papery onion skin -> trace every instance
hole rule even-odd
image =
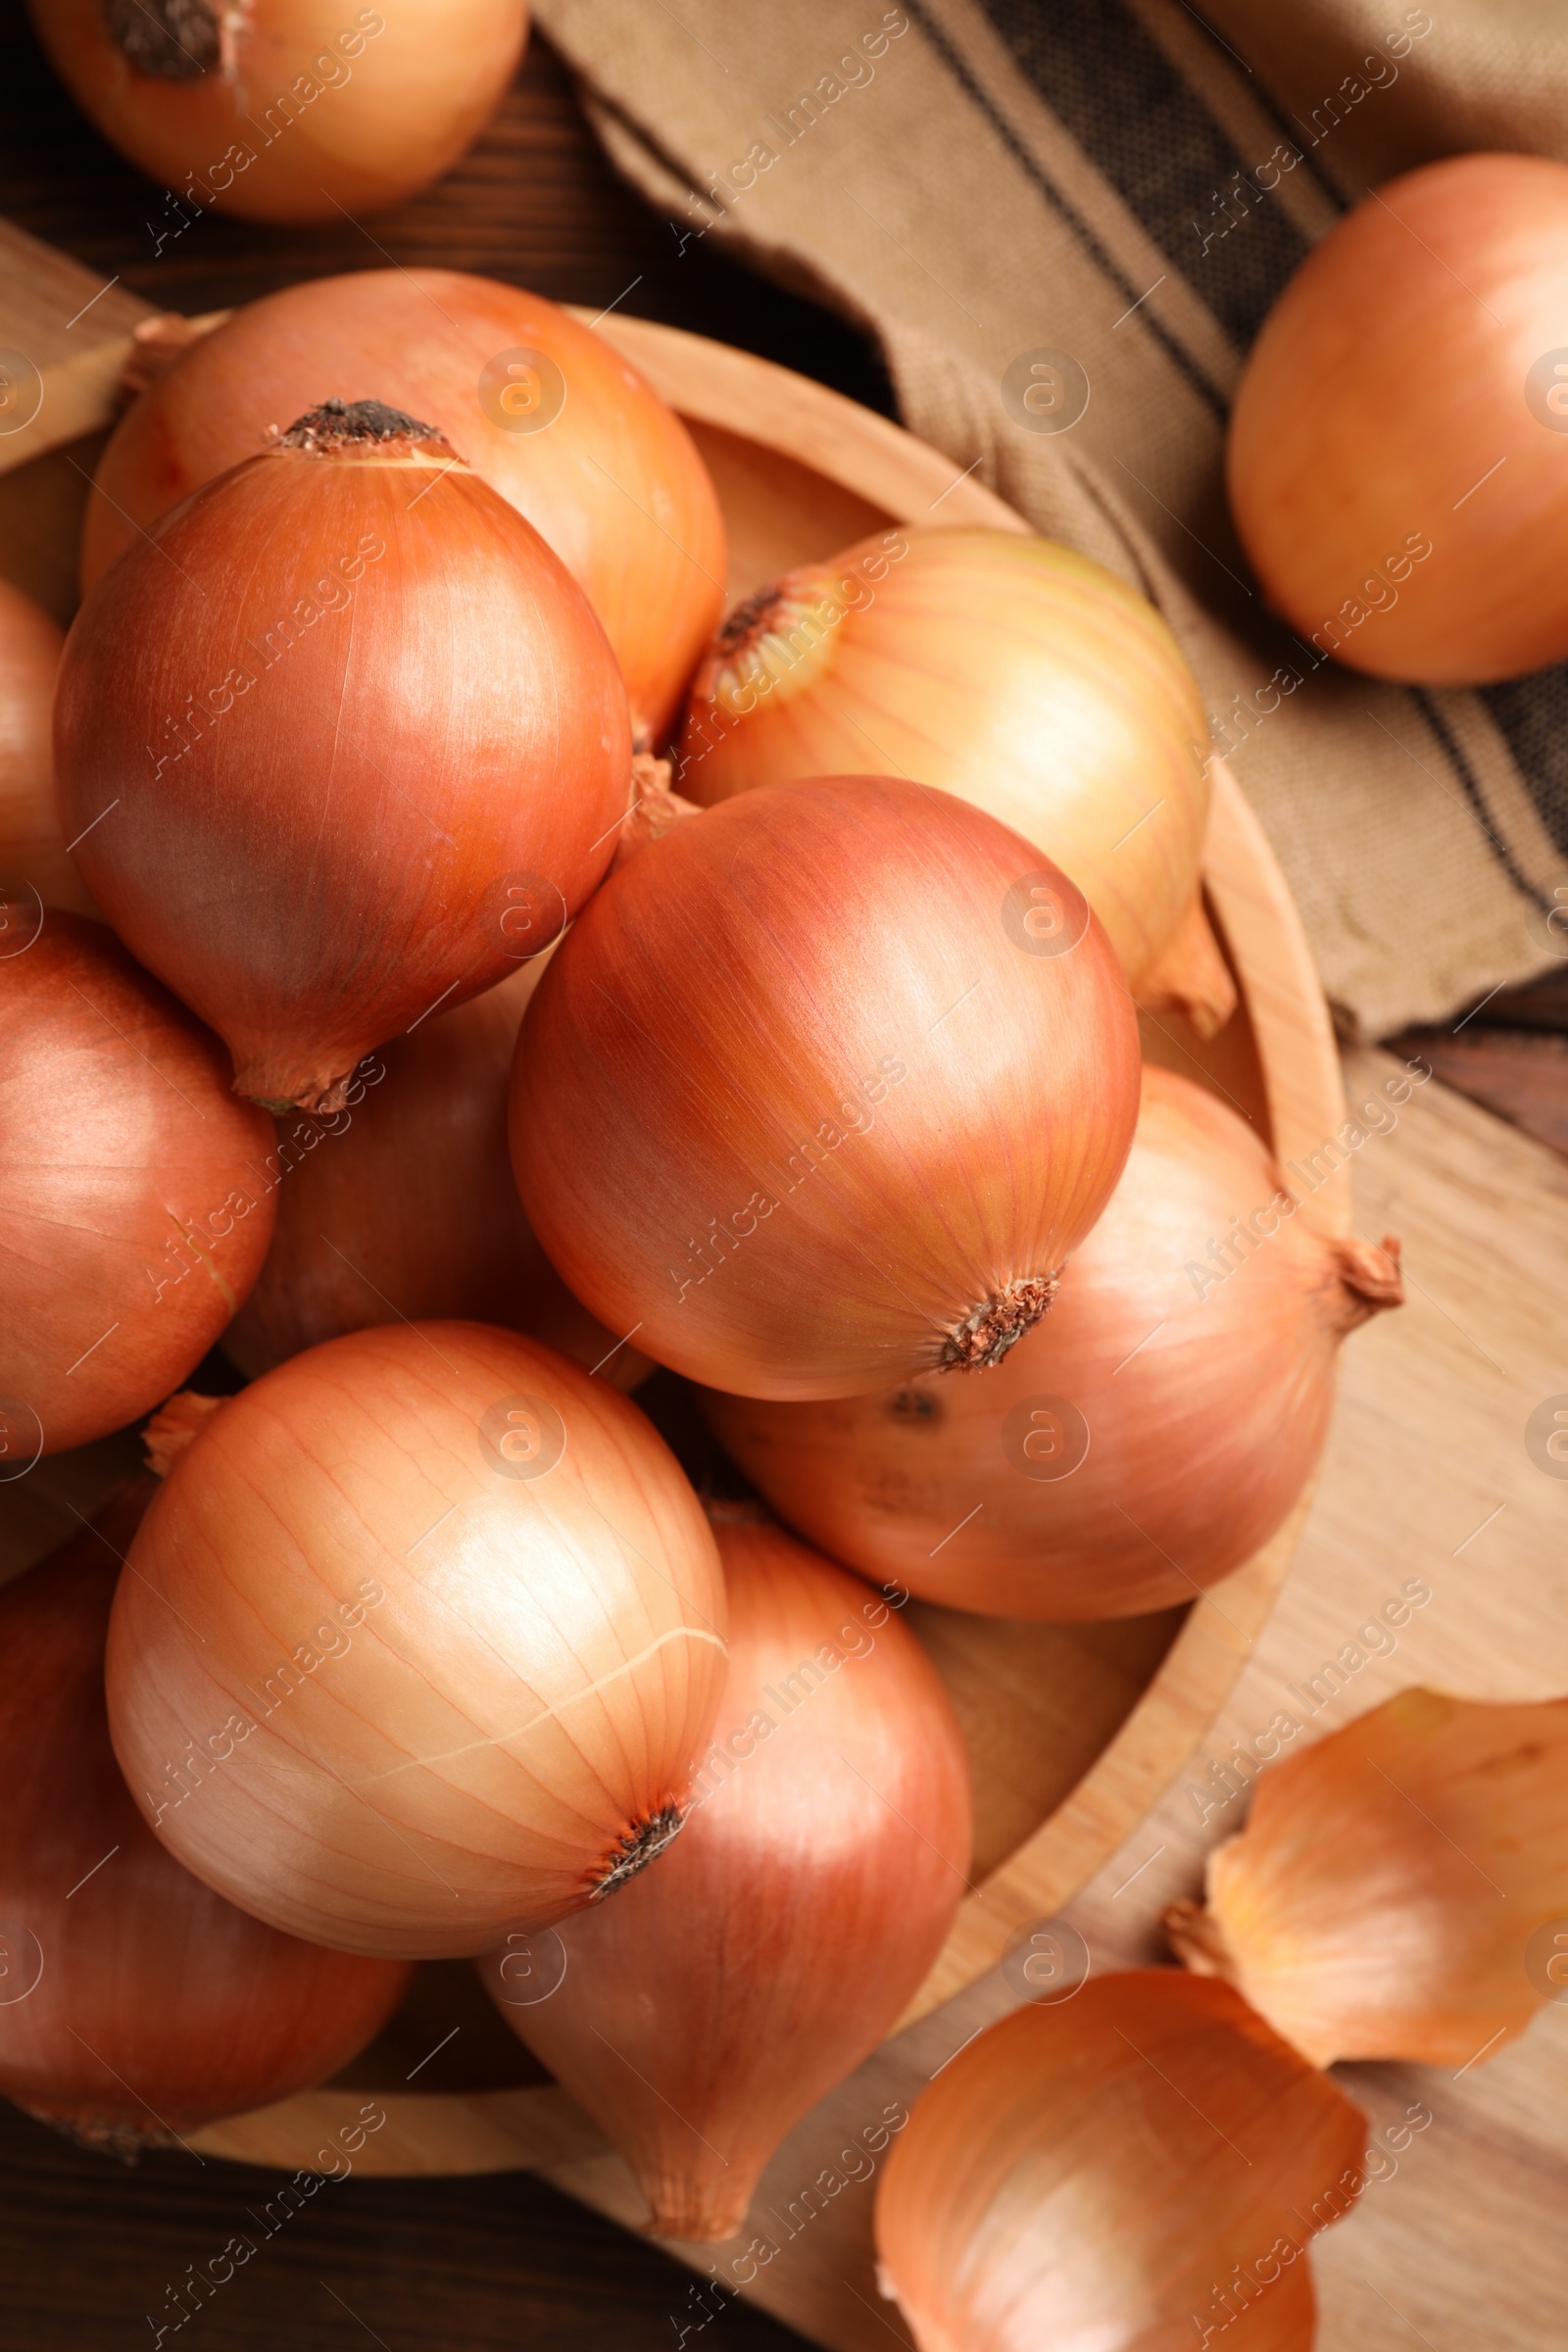
[[[51,710],[64,635],[53,619],[22,592],[0,578],[0,891],[7,895],[1,909],[0,953],[15,945],[15,933],[29,928],[30,892],[49,906],[88,915],[97,911],[68,856],[54,802],[51,754]],[[21,902],[12,913],[9,896],[19,892]]]
[[[1104,925],[1135,994],[1153,1008],[1179,1002],[1207,1036],[1234,1010],[1235,990],[1200,913],[1200,869],[1208,806],[1207,720],[1195,679],[1156,609],[1104,567],[1059,543],[1020,532],[924,527],[870,537],[823,564],[803,567],[743,603],[716,633],[696,677],[679,745],[677,785],[690,798],[710,807],[738,792],[803,775],[898,773],[963,797],[1022,835],[1068,872]],[[1161,986],[1160,967],[1184,922],[1196,929],[1175,993]]]
[[[0,960],[0,1291],[5,1300],[0,1381],[7,1416],[4,1449],[58,1451],[105,1435],[137,1417],[178,1385],[218,1339],[258,1276],[275,1215],[265,1167],[271,1128],[264,1113],[233,1096],[220,1044],[143,970],[100,923],[49,910],[30,946]]]
[[[1526,2030],[1561,1978],[1568,1936],[1553,1947],[1549,1928],[1568,1919],[1568,1699],[1508,1705],[1478,1704],[1418,1688],[1400,1693],[1260,1777],[1246,1829],[1208,1856],[1205,1909],[1188,1902],[1166,1914],[1173,1943],[1190,1967],[1225,1977],[1275,2029],[1321,2067],[1343,2060],[1377,2060],[1466,2067],[1499,2051]]]
[[[565,1974],[549,1998],[515,2006],[504,1949],[480,1964],[502,2016],[628,2156],[649,2202],[658,2235],[714,2241],[739,2231],[762,2166],[793,2125],[890,2033],[940,1948],[966,1885],[972,1828],[966,1760],[956,1717],[933,1665],[886,1601],[772,1526],[732,1523],[720,1515],[715,1526],[730,1603],[730,1671],[694,1807],[677,1842],[631,1886],[562,1925]]]
[[[1568,165],[1540,156],[1477,153],[1450,157],[1402,175],[1371,194],[1322,240],[1284,290],[1253,346],[1232,409],[1226,470],[1235,524],[1268,598],[1311,650],[1374,676],[1442,685],[1476,685],[1521,675],[1568,656],[1568,586],[1557,553],[1568,530],[1568,440],[1560,370],[1552,371],[1568,296]]]
[[[122,1782],[110,1744],[103,1700],[103,1644],[116,1582],[154,1482],[129,1480],[83,1532],[0,1594],[0,1651],[7,1663],[0,1702],[0,1761],[8,1797],[0,1819],[0,1944],[7,1963],[0,2000],[0,2090],[36,2116],[123,2154],[313,2086],[338,2071],[375,2034],[401,1997],[410,1974],[401,1964],[329,1952],[260,1925],[182,1870],[147,1829]],[[19,1981],[41,1956],[42,1975],[21,1998]]]
[[[588,596],[622,669],[638,732],[655,742],[670,724],[695,662],[720,612],[727,561],[724,518],[705,465],[683,423],[612,345],[552,302],[514,286],[456,270],[370,270],[295,285],[246,306],[184,352],[121,419],[100,461],[83,529],[82,583],[88,589],[114,556],[186,495],[264,446],[265,437],[328,392],[352,401],[369,391],[439,427],[482,478],[534,525]]]
[[[56,781],[68,833],[92,824],[76,853],[87,883],[122,938],[223,1036],[236,1060],[235,1087],[271,1106],[330,1110],[363,1054],[439,1008],[474,996],[514,968],[519,921],[541,947],[566,922],[606,869],[629,796],[630,739],[623,688],[601,629],[578,589],[535,532],[420,422],[365,401],[311,413],[266,454],[218,478],[127,551],[90,593],[68,638],[56,712]]]
[[[501,985],[383,1047],[363,1065],[349,1102],[327,1122],[279,1122],[278,1149],[284,1159],[273,1241],[254,1291],[224,1339],[225,1353],[254,1378],[307,1347],[369,1326],[434,1318],[482,1319],[521,1329],[547,1279],[547,1263],[516,1200],[507,1149],[507,1085],[518,1022],[539,971],[529,963]]]
[[[959,2052],[936,2077],[890,2154],[878,2187],[874,2225],[883,2284],[896,2295],[920,2352],[1171,2352],[1219,2335],[1253,2352],[1310,2352],[1315,2311],[1306,2247],[1312,2234],[1348,2211],[1362,2184],[1366,2117],[1223,1985],[1153,1969],[1093,1978],[1069,2000],[1018,2009]]]
[[[342,1107],[328,1118],[278,1121],[273,1158],[278,1214],[273,1239],[251,1296],[223,1336],[224,1353],[252,1379],[312,1345],[373,1325],[436,1318],[481,1319],[530,1333],[628,1394],[653,1370],[651,1360],[605,1330],[567,1292],[530,1232],[513,1182],[507,1133],[508,1087],[517,1026],[547,958],[542,955],[494,989],[377,1050],[359,1067]]]
[[[861,1573],[954,1607],[1006,1617],[1068,1621],[1131,1615],[1183,1603],[1250,1558],[1281,1525],[1307,1479],[1326,1436],[1339,1344],[1348,1330],[1399,1298],[1396,1258],[1366,1244],[1330,1240],[1309,1229],[1266,1149],[1226,1104],[1182,1076],[1146,1066],[1137,1138],[1111,1203],[1064,1270],[1052,1313],[982,1382],[924,1377],[899,1389],[833,1402],[776,1402],[705,1392],[702,1408],[721,1443],[788,1522]],[[1245,1250],[1233,1239],[1233,1219],[1267,1210],[1273,1233]],[[1207,1251],[1211,1239],[1230,1244],[1230,1274]]]
[[[499,103],[521,54],[529,18],[523,0],[402,0],[393,9],[346,8],[336,0],[247,0],[239,8],[202,0],[28,0],[35,29],[55,69],[102,133],[151,178],[174,193],[151,225],[158,254],[209,207],[260,221],[338,220],[344,213],[379,212],[440,176],[470,145]]]
[[[1122,1166],[1137,1111],[1135,1018],[1108,943],[1077,891],[1014,834],[952,797],[890,778],[838,777],[762,788],[675,826],[612,876],[557,954],[523,1023],[513,1086],[513,1161],[532,1226],[568,1286],[602,1321],[679,1372],[750,1396],[852,1395],[940,1363],[991,1366],[1049,1302],[1052,1278],[1099,1214]]]
[[[115,1747],[141,1810],[179,1860],[256,1917],[336,1947],[405,1958],[460,1956],[490,1948],[509,1929],[561,1917],[645,1854],[677,1819],[722,1690],[724,1596],[712,1536],[675,1460],[634,1407],[551,1350],[480,1325],[443,1322],[362,1331],[294,1357],[216,1412],[179,1458],[138,1535],[111,1626],[106,1681]],[[220,1763],[203,1751],[232,1713],[252,1726]]]

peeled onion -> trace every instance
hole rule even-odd
[[[1342,2060],[1390,2060],[1464,2069],[1515,2039],[1568,1982],[1568,1699],[1494,1706],[1410,1689],[1261,1775],[1245,1831],[1209,1854],[1205,1908],[1184,1902],[1166,1915],[1173,1942],[1190,1967],[1224,1977],[1286,2038],[1321,2067]],[[1393,1602],[1386,1612],[1395,1625],[1408,1617],[1408,1603]]]
[[[503,2017],[629,2158],[649,2202],[656,2233],[690,2240],[723,2239],[740,2230],[761,2168],[792,2126],[886,2037],[938,1953],[967,1883],[971,1829],[967,1766],[957,1721],[934,1666],[885,1601],[773,1527],[720,1521],[715,1527],[729,1598],[729,1675],[688,1822],[672,1850],[612,1904],[575,1916],[560,1929],[565,1973],[550,1998],[514,2005],[517,1953],[500,1949],[480,1965]]]
[[[0,578],[0,956],[11,951],[31,930],[38,903],[88,915],[96,911],[66,852],[54,800],[50,741],[52,704],[64,636],[55,622],[26,596]]]
[[[68,638],[56,712],[57,787],[68,832],[89,826],[76,854],[87,884],[125,943],[223,1036],[235,1058],[237,1090],[277,1108],[335,1109],[354,1066],[371,1047],[493,984],[559,932],[604,872],[631,796],[624,693],[606,641],[581,593],[531,527],[460,461],[437,431],[374,402],[313,411],[264,455],[219,477],[126,552],[90,593]]]
[[[1568,164],[1540,156],[1499,153],[1455,155],[1397,177],[1370,195],[1324,238],[1290,281],[1255,341],[1232,410],[1227,470],[1235,523],[1268,597],[1313,653],[1377,676],[1451,686],[1511,678],[1568,657],[1568,580],[1559,558],[1568,510]]]
[[[1307,1226],[1282,1173],[1256,1136],[1209,1092],[1160,1068],[1145,1068],[1137,1139],[1109,1206],[1065,1268],[1053,1311],[984,1382],[918,1379],[897,1389],[835,1402],[778,1402],[709,1392],[703,1408],[721,1443],[786,1520],[853,1568],[953,1607],[1015,1618],[1079,1621],[1141,1613],[1183,1602],[1250,1558],[1282,1523],[1305,1482],[1326,1435],[1339,1344],[1350,1329],[1400,1298],[1396,1246],[1327,1239]]]
[[[986,1370],[1047,1308],[1057,1269],[1096,1220],[1119,1173],[1137,1113],[1137,1027],[1108,944],[1078,891],[1014,833],[952,797],[889,778],[837,777],[767,787],[690,819],[641,849],[602,888],[550,964],[521,1030],[513,1093],[513,1163],[533,1228],[570,1290],[607,1325],[675,1370],[741,1394],[798,1397],[857,1394],[939,1365]]]
[[[1349,2211],[1364,2181],[1365,2116],[1225,1986],[1164,1970],[1094,1977],[1067,2001],[1022,2008],[989,2029],[940,2071],[891,2151],[878,2189],[874,2227],[884,2287],[896,2296],[921,2352],[1172,2352],[1221,2336],[1250,2352],[1311,2352],[1316,2307],[1307,2251],[1312,2234]]]
[[[265,1113],[233,1097],[220,1043],[135,964],[105,928],[74,915],[33,910],[39,927],[30,945],[0,959],[0,1439],[5,1458],[75,1446],[124,1425],[175,1389],[220,1336],[252,1286],[266,1253],[275,1209],[264,1165],[271,1135]]]
[[[128,2155],[218,2118],[282,2099],[332,2076],[377,2032],[402,1996],[410,1972],[397,1963],[329,1952],[256,1923],[180,1868],[148,1830],[122,1780],[109,1740],[103,1697],[103,1645],[116,1580],[154,1483],[143,1477],[119,1490],[91,1527],[0,1594],[0,1650],[7,1668],[0,1693],[0,1770],[7,1795],[0,1817],[0,2091],[35,2116]]]
[[[152,224],[155,258],[210,207],[264,221],[326,220],[386,208],[441,175],[466,149],[490,117],[515,70],[528,26],[525,0],[400,0],[386,11],[330,0],[28,0],[35,29],[56,70],[102,133],[147,175],[172,192]]]
[[[1200,870],[1209,795],[1205,757],[1209,730],[1197,684],[1155,608],[1102,565],[1052,540],[1004,530],[893,530],[791,574],[747,600],[723,623],[698,671],[681,738],[677,780],[684,795],[707,806],[760,785],[813,775],[896,773],[956,793],[1009,826],[1058,864],[1090,900],[1141,1003],[1181,1007],[1207,1036],[1235,1009],[1235,988],[1200,910]]]
[[[436,1322],[360,1332],[295,1356],[211,1415],[175,1462],[136,1540],[111,1626],[106,1678],[115,1749],[145,1816],[176,1858],[238,1905],[283,1930],[342,1948],[408,1958],[471,1954],[612,1890],[676,1831],[722,1689],[724,1599],[717,1554],[699,1505],[672,1456],[634,1406],[549,1349],[478,1324]]]
[[[248,305],[191,345],[125,414],[103,454],[85,517],[82,585],[89,588],[113,556],[195,488],[263,448],[266,436],[328,393],[352,401],[371,392],[441,429],[476,473],[533,524],[587,594],[620,662],[638,732],[653,740],[669,726],[699,653],[720,612],[727,559],[723,517],[710,476],[685,427],[638,372],[604,340],[556,305],[514,286],[459,271],[370,270],[300,284]]]

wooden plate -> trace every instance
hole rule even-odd
[[[1220,1707],[1286,1574],[1306,1499],[1256,1558],[1189,1608],[1101,1625],[1020,1626],[923,1605],[910,1610],[963,1719],[976,1780],[976,1886],[904,2025],[924,2015],[993,1967],[1024,1925],[1056,1914],[1155,1804]],[[890,523],[1027,527],[973,476],[884,419],[793,373],[723,346],[638,319],[610,318],[599,326],[687,419],[718,485],[731,535],[730,600]],[[559,2165],[605,2151],[599,2131],[519,2050],[487,2006],[470,1972],[440,1964],[421,1972],[407,2011],[338,2083],[194,2134],[205,2153],[304,2170],[373,2092],[387,2120],[356,2159],[363,2174],[460,2173]],[[1145,1023],[1145,1055],[1201,1080],[1242,1108],[1286,1161],[1318,1149],[1344,1118],[1338,1059],[1327,1013],[1296,912],[1260,829],[1228,771],[1218,763],[1204,875],[1211,915],[1239,981],[1242,1008],[1207,1046],[1174,1016]],[[57,433],[53,450],[7,471],[0,515],[0,569],[30,586],[64,570],[59,542],[85,495],[86,475]],[[14,1503],[0,1575],[44,1548],[54,1495],[92,1507],[122,1442],[44,1464],[25,1506]],[[101,425],[128,338],[117,333],[75,374],[54,412],[78,435]],[[464,2070],[419,2064],[420,2088],[407,2088],[409,2059],[458,2002],[468,2025]],[[1348,1183],[1340,1175],[1318,1188],[1304,1213],[1331,1233],[1348,1230]],[[39,539],[35,517],[48,512],[49,545]],[[24,545],[16,518],[33,518]]]

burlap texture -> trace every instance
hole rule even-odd
[[[772,7],[722,0],[537,0],[537,20],[578,74],[592,120],[615,165],[669,219],[675,243],[711,234],[743,260],[847,314],[880,341],[907,426],[995,488],[1036,525],[1103,561],[1156,598],[1203,683],[1214,734],[1270,834],[1345,1025],[1372,1036],[1446,1013],[1550,963],[1552,886],[1568,882],[1568,667],[1482,693],[1393,689],[1307,657],[1263,612],[1226,512],[1220,466],[1228,405],[1251,337],[1298,262],[1371,182],[1432,156],[1487,145],[1568,154],[1568,14],[1557,0],[1444,0],[1431,13],[1369,0],[1221,0],[1202,22],[1179,0],[798,0]],[[1021,401],[1033,354],[1067,353],[1088,381],[1088,406],[1068,431],[1043,430]]]

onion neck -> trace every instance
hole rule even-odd
[[[330,459],[410,459],[426,464],[440,459],[449,464],[463,464],[440,429],[374,398],[347,403],[331,397],[297,419],[272,442],[272,451]]]
[[[1336,1239],[1327,1243],[1337,1279],[1330,1323],[1337,1334],[1348,1334],[1381,1312],[1404,1304],[1400,1243],[1396,1237],[1386,1236],[1381,1247],[1353,1239]]]
[[[1134,995],[1139,1005],[1150,1012],[1174,1011],[1184,1015],[1200,1040],[1208,1041],[1228,1023],[1238,1004],[1237,987],[1206,915],[1200,894],[1196,890],[1175,929],[1137,985]]]
[[[721,624],[697,674],[692,697],[693,709],[716,702],[730,718],[749,716],[762,698],[787,700],[822,676],[830,666],[833,631],[848,610],[828,574],[802,569],[760,589],[734,609]]]
[[[1049,1311],[1057,1291],[1057,1275],[1018,1278],[980,1302],[944,1335],[939,1362],[942,1371],[976,1371],[996,1368],[1017,1342]]]
[[[680,1832],[686,1816],[678,1804],[668,1800],[630,1828],[603,1859],[594,1877],[589,1899],[595,1902],[605,1899],[658,1857]]]
[[[101,0],[102,20],[109,38],[133,71],[147,77],[175,82],[193,82],[223,62],[224,28],[211,0]]]

